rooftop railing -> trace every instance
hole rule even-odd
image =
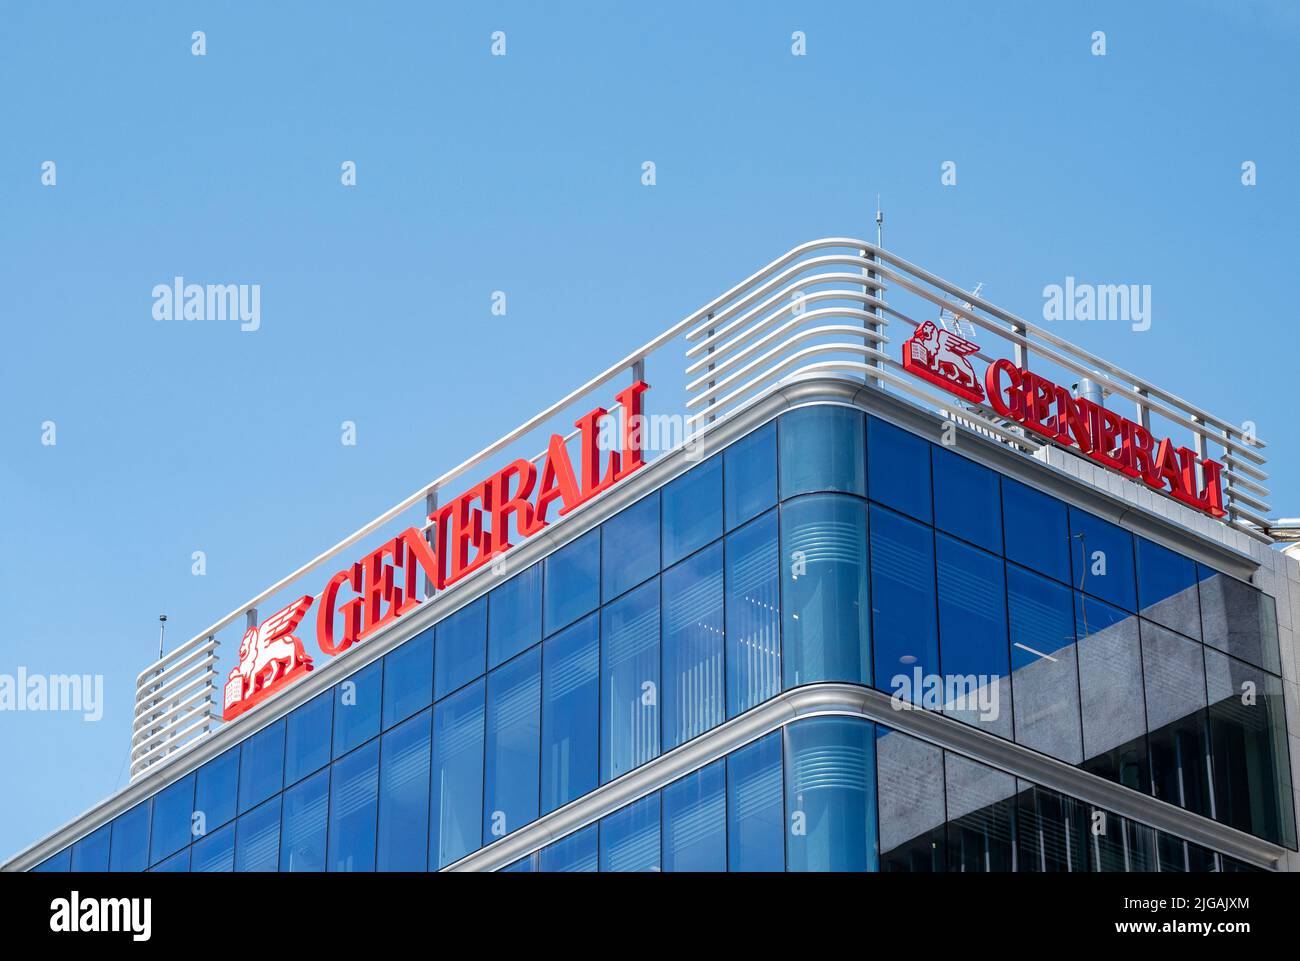
[[[1198,455],[1223,462],[1225,525],[1269,543],[1264,443],[1245,429],[1196,405],[868,242],[851,238],[826,238],[796,246],[638,348],[225,615],[167,657],[205,648],[233,625],[256,624],[258,608],[271,610],[321,585],[305,581],[333,561],[351,564],[350,548],[370,538],[375,544],[410,526],[428,529],[428,515],[443,494],[457,496],[471,479],[518,456],[540,463],[552,431],[574,439],[576,418],[597,406],[608,406],[615,391],[609,385],[643,379],[654,386],[645,398],[647,421],[655,426],[646,445],[648,460],[685,444],[792,379],[820,375],[848,376],[932,410],[1022,453],[1034,455],[1046,442],[982,403],[967,403],[904,371],[900,345],[924,322],[968,324],[982,349],[975,355],[987,363],[1004,356],[1065,386],[1085,377],[1101,390],[1105,405],[1129,404],[1132,419],[1158,434],[1186,441]],[[175,754],[179,729],[206,731],[211,720],[190,697],[200,690],[153,665],[141,677],[149,695],[137,710],[132,757],[133,774]]]

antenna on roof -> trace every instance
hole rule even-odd
[[[974,324],[968,319],[958,316],[950,308],[940,305],[939,323],[946,330],[950,330],[959,336],[969,339],[973,338],[977,332]],[[970,295],[973,298],[978,296],[983,286],[983,282],[978,282]],[[974,310],[971,301],[965,301],[962,306],[967,311]],[[952,327],[948,327],[951,321]]]
[[[167,620],[167,616],[164,614],[160,614],[159,617],[160,627],[158,660],[159,658],[160,661],[163,656],[164,646],[165,624]]]
[[[877,239],[876,246],[883,249],[883,224],[884,220],[880,202],[880,195],[878,192],[877,197],[877,207],[875,215],[875,221],[877,229]]]

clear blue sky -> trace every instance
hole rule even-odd
[[[822,235],[870,235],[875,192],[884,194],[890,248],[1030,319],[1041,316],[1042,288],[1065,278],[1153,285],[1153,327],[1140,334],[1119,323],[1066,324],[1063,334],[1232,420],[1254,419],[1270,444],[1274,513],[1300,514],[1300,455],[1293,428],[1296,305],[1282,285],[1297,274],[1299,6],[1287,2],[999,3],[47,3],[0,3],[0,604],[0,673],[103,673],[108,701],[98,724],[70,714],[0,713],[0,858],[26,845],[124,784],[133,677],[155,653],[157,614],[168,612],[174,641],[187,637],[790,246]],[[260,283],[262,328],[154,322],[150,289],[178,274],[201,283]],[[508,291],[508,319],[490,339],[489,295]],[[491,31],[507,32],[507,57],[489,56]],[[342,420],[358,423],[356,448],[338,443]],[[358,186],[340,186],[342,161],[357,162]],[[1106,31],[1107,57],[1090,55],[1092,31]],[[207,56],[191,56],[191,31],[206,31]],[[942,161],[957,162],[957,186],[940,185]],[[207,576],[191,576],[192,551],[207,552]],[[41,186],[43,161],[57,162],[57,187]],[[1241,186],[1244,160],[1258,164],[1258,186]],[[657,163],[657,186],[641,186],[642,161]],[[790,55],[794,30],[806,32],[807,56]],[[40,444],[45,420],[57,423],[57,445]]]

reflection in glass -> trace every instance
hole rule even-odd
[[[1073,587],[1128,611],[1136,610],[1133,535],[1120,527],[1070,506],[1069,515],[1072,551]]]
[[[488,597],[488,669],[493,668],[532,646],[541,640],[542,624],[542,569],[540,564],[534,564],[491,592]]]
[[[1004,534],[1006,558],[1038,573],[1062,582],[1070,581],[1070,543],[1065,504],[1046,494],[1003,476],[1002,481]]]
[[[656,574],[660,569],[660,492],[656,491],[622,511],[602,525],[602,598],[607,602]]]
[[[545,847],[539,853],[537,870],[544,872],[595,872],[599,868],[598,825],[593,824]]]
[[[235,859],[234,870],[238,872],[274,872],[278,870],[278,858],[280,845],[281,797],[277,796],[246,814],[241,815],[235,825]]]
[[[538,811],[539,745],[541,720],[540,649],[535,648],[489,674],[487,684],[487,701],[483,835],[486,842],[502,837],[536,819]]]
[[[332,767],[331,796],[328,835],[328,871],[368,872],[375,869],[376,831],[379,755],[380,741],[376,739],[334,763]]]
[[[779,469],[781,496],[784,500],[799,494],[821,491],[836,491],[866,496],[864,414],[860,411],[844,407],[821,405],[800,408],[781,415],[778,424],[780,459]]]
[[[548,636],[595,609],[600,604],[600,566],[601,530],[597,528],[586,533],[544,559],[544,635]]]
[[[951,697],[945,690],[944,713],[1010,739],[1013,733],[1004,564],[1003,560],[939,532],[936,536],[937,603],[940,646],[940,662],[945,681],[953,684]]]
[[[1007,872],[1015,869],[1014,838],[1016,779],[1008,774],[948,752],[946,756],[945,774],[948,826],[947,838],[949,870],[956,872]]]
[[[723,453],[724,467],[725,522],[728,532],[776,504],[777,485],[776,422],[770,422],[727,447]]]
[[[1275,674],[1281,674],[1281,667],[1275,603],[1273,598],[1245,583],[1198,565],[1200,595],[1205,643],[1235,657]]]
[[[1136,537],[1136,546],[1138,602],[1141,616],[1194,639],[1201,639],[1201,618],[1195,562],[1142,537]]]
[[[435,700],[440,700],[448,694],[459,689],[484,673],[486,661],[487,597],[481,597],[441,621],[436,627],[435,664]]]
[[[1018,784],[1019,790],[1017,820],[1018,831],[1017,870],[1021,872],[1038,873],[1078,872],[1087,870],[1086,836],[1087,824],[1083,805],[1075,799],[1021,780]]]
[[[944,780],[943,749],[877,724],[876,751],[879,791],[880,871],[909,872],[941,872],[946,870]]]
[[[381,871],[424,871],[427,865],[431,729],[431,710],[426,710],[384,734],[381,742],[379,803],[378,810],[376,868]]]
[[[1210,738],[1212,746],[1216,817],[1232,826],[1290,848],[1296,845],[1293,799],[1281,679],[1207,647],[1204,652],[1209,703]]]
[[[542,694],[541,811],[547,813],[595,789],[598,783],[599,751],[599,615],[593,614],[544,642],[542,657]]]
[[[875,762],[873,725],[866,721],[835,717],[822,717],[793,722],[785,728],[785,760],[788,871],[874,871],[877,865]]]
[[[721,456],[715,456],[664,486],[662,493],[663,531],[663,566],[668,567],[721,536],[723,527],[722,506],[723,463]]]
[[[1212,801],[1207,767],[1209,751],[1203,649],[1199,644],[1148,622],[1140,624],[1144,671],[1153,793],[1158,798],[1203,815],[1212,816]]]
[[[725,718],[724,692],[723,571],[723,544],[718,542],[663,573],[663,749],[668,750],[720,724]]]
[[[733,717],[777,694],[781,688],[780,663],[780,581],[777,513],[773,511],[729,535],[725,547],[727,717]]]
[[[874,675],[878,688],[918,705],[922,704],[922,686],[915,683],[915,678],[939,674],[939,661],[935,598],[934,539],[932,529],[874,503],[870,509],[872,640],[875,660]]]
[[[663,871],[727,871],[725,762],[720,760],[665,787],[661,794],[662,812]]]
[[[1072,764],[1079,764],[1082,760],[1079,695],[1072,596],[1069,588],[1009,564],[1007,571],[1015,741]]]
[[[484,682],[480,680],[434,706],[431,788],[429,869],[444,867],[477,849],[481,845],[484,712]]]
[[[283,803],[280,860],[280,870],[288,872],[317,872],[325,870],[329,803],[329,770],[324,770],[285,791]]]
[[[660,870],[660,816],[659,793],[654,793],[602,819],[599,826],[599,866],[601,871],[619,871],[623,872],[656,871]]]
[[[778,731],[728,755],[727,762],[728,869],[734,872],[764,872],[783,871],[785,866],[783,816],[782,733]]]
[[[659,582],[657,578],[602,609],[602,638],[601,782],[607,782],[659,755],[659,641],[660,625]]]
[[[1143,793],[1150,793],[1147,765],[1146,724],[1138,621],[1136,617],[1084,594],[1076,594],[1075,601],[1084,749],[1084,769]]]
[[[870,684],[872,675],[867,588],[866,504],[854,498],[836,495],[815,495],[796,499],[781,507],[783,647],[784,688],[806,683],[833,680]]]

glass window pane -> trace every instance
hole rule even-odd
[[[191,872],[234,872],[235,824],[231,823],[195,841],[191,850]]]
[[[488,634],[488,668],[493,668],[541,641],[541,564],[535,564],[489,593]]]
[[[399,646],[384,657],[383,714],[383,726],[385,730],[429,706],[433,695],[433,666],[434,628],[429,628]]]
[[[934,535],[931,528],[873,503],[870,510],[872,624],[872,644],[875,656],[874,675],[879,688],[918,705],[923,703],[923,689],[915,681],[940,672],[935,597]],[[939,704],[925,704],[936,710]]]
[[[283,801],[280,860],[280,870],[288,872],[319,872],[326,870],[327,836],[329,805],[329,785],[330,771],[326,769],[285,791]]]
[[[780,580],[777,512],[773,511],[728,535],[725,545],[727,717],[733,717],[776,695],[781,690]]]
[[[1112,873],[1153,872],[1158,870],[1155,841],[1156,832],[1152,828],[1086,804],[1087,823],[1090,827],[1085,837],[1088,848],[1089,870],[1096,872]]]
[[[868,417],[868,489],[871,499],[927,523],[932,522],[932,507],[930,443],[917,435],[875,417]]]
[[[283,767],[285,747],[285,723],[283,719],[258,732],[242,742],[242,752],[239,785],[239,810],[241,814],[252,809],[283,788]]]
[[[547,557],[544,562],[544,634],[548,636],[594,610],[600,604],[600,551],[601,531],[597,527]]]
[[[65,873],[70,870],[71,858],[71,848],[66,848],[41,862],[31,869],[33,873]]]
[[[194,811],[203,814],[199,834],[210,832],[234,819],[236,812],[241,750],[238,745],[204,764],[197,772]]]
[[[186,848],[150,869],[152,873],[187,873],[190,869],[190,850]]]
[[[332,767],[331,796],[328,836],[328,871],[368,872],[375,868],[378,767],[380,742],[376,739],[335,762]]]
[[[240,816],[236,823],[235,834],[235,872],[273,872],[278,870],[278,858],[280,845],[281,797],[277,796],[249,812]]]
[[[725,872],[727,868],[726,813],[726,782],[724,761],[718,761],[665,787],[662,792],[663,871]]]
[[[489,674],[487,681],[485,794],[483,812],[483,838],[488,842],[518,829],[537,817],[539,798],[540,678],[541,650],[537,647]]]
[[[70,870],[76,872],[90,872],[107,871],[109,867],[109,852],[111,825],[105,824],[90,834],[74,843],[71,847]]]
[[[624,510],[604,524],[602,528],[602,596],[605,602],[618,596],[657,573],[660,568],[660,494],[656,491]]]
[[[481,843],[485,683],[481,680],[435,705],[432,765],[429,869],[444,867],[479,848]]]
[[[1002,482],[1004,521],[1005,557],[1029,569],[1062,582],[1070,580],[1070,555],[1066,505],[1053,497],[1004,477]]]
[[[1074,587],[1128,611],[1137,610],[1135,580],[1133,535],[1117,526],[1071,506],[1069,510],[1073,565],[1073,583]]]
[[[1203,873],[1214,872],[1219,869],[1219,856],[1210,850],[1163,832],[1158,832],[1156,842],[1160,872],[1165,873],[1185,872],[1190,873]]]
[[[660,625],[659,582],[657,578],[602,609],[602,638],[601,781],[605,783],[659,755],[659,647]]]
[[[665,567],[673,564],[721,536],[723,529],[722,506],[722,458],[716,455],[667,485],[662,490],[662,562]]]
[[[729,755],[727,761],[728,795],[727,803],[728,825],[728,866],[732,872],[779,872],[785,869],[781,731],[777,731]]]
[[[195,776],[190,774],[159,792],[154,798],[150,842],[150,863],[155,864],[167,858],[190,843],[195,784]]]
[[[1296,844],[1293,799],[1281,679],[1207,647],[1205,653],[1217,819],[1265,839],[1294,848]]]
[[[1081,695],[1084,769],[1143,793],[1151,792],[1147,764],[1146,725],[1138,619],[1134,616],[1083,594],[1076,594],[1076,624]]]
[[[601,871],[610,872],[660,871],[660,813],[659,796],[656,792],[602,819],[600,823],[599,838],[600,845],[599,866]]]
[[[379,805],[378,812],[376,868],[381,871],[423,871],[427,868],[431,734],[431,711],[426,710],[386,733],[381,740]]]
[[[593,824],[543,848],[539,853],[538,870],[544,872],[597,872],[599,863],[598,824]]]
[[[768,509],[776,503],[777,485],[776,422],[769,422],[728,447],[723,453],[724,464],[725,514],[726,528],[730,530]]]
[[[1004,563],[1001,559],[939,532],[936,536],[937,592],[941,666],[945,684],[943,713],[1008,738],[1013,734]]]
[[[877,724],[876,751],[879,796],[880,870],[897,872],[941,872],[946,871],[944,781],[943,752],[940,748]]]
[[[986,467],[958,455],[944,448],[932,445],[935,526],[992,553],[1003,554],[1001,501],[998,474]]]
[[[830,494],[800,498],[781,507],[783,648],[784,687],[788,688],[816,681],[837,680],[871,684],[871,655],[867,585],[866,504],[853,498]]]
[[[333,756],[338,758],[379,734],[382,701],[383,661],[375,661],[335,686],[334,729]]]
[[[294,710],[287,716],[285,762],[285,784],[292,784],[327,765],[330,761],[332,737],[332,728],[335,694],[331,691],[325,691]]]
[[[1086,831],[1087,827],[1083,805],[1075,799],[1021,780],[1017,783],[1020,789],[1017,817],[1018,831],[1017,871],[1023,872],[1046,873],[1087,871]]]
[[[835,717],[822,717],[793,722],[785,727],[785,758],[787,837],[787,868],[792,871],[875,871],[877,866],[875,758],[873,725],[866,721]]]
[[[723,572],[723,544],[719,542],[666,571],[663,576],[664,617],[663,632],[663,750],[671,749],[721,723],[725,717],[724,691]]]
[[[1014,839],[1014,810],[1017,780],[1010,775],[949,752],[945,752],[945,776],[948,819],[947,844],[950,871],[984,873],[1013,871],[1015,866]]]
[[[599,616],[594,614],[544,642],[542,653],[542,812],[547,813],[595,789],[598,784],[599,760],[599,642]]]
[[[1281,666],[1275,602],[1273,598],[1245,583],[1197,564],[1205,643],[1235,657],[1275,674],[1281,674]]]
[[[778,432],[780,455],[779,471],[781,496],[783,500],[799,494],[820,491],[836,491],[866,496],[864,414],[860,411],[844,407],[821,405],[796,409],[779,417]]]
[[[1082,740],[1072,592],[1064,586],[1009,564],[1007,570],[1015,738],[1017,742],[1075,765],[1082,762]]]
[[[141,872],[147,868],[151,801],[145,801],[112,820],[110,871],[121,872]]]
[[[435,698],[439,700],[479,677],[486,671],[487,597],[481,597],[441,621],[436,628]]]
[[[538,853],[534,852],[504,867],[497,869],[497,873],[532,873],[537,870],[536,866],[537,854]]]
[[[1140,623],[1153,793],[1158,798],[1207,816],[1211,815],[1210,785],[1207,768],[1209,749],[1207,726],[1204,662],[1202,645],[1145,621]]]
[[[1197,640],[1201,639],[1201,616],[1197,582],[1196,564],[1191,560],[1139,536],[1136,540],[1136,551],[1138,582],[1138,598],[1141,616]]]

